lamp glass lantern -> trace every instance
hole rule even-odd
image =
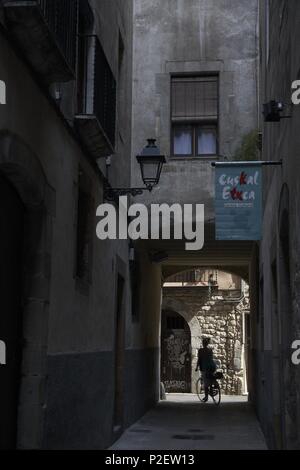
[[[140,166],[141,171],[142,179],[146,187],[151,191],[154,186],[158,184],[160,178],[163,165],[166,161],[165,156],[161,155],[159,149],[156,144],[156,139],[147,139],[148,143],[143,149],[140,155],[137,155],[137,160]]]

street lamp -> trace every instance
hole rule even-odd
[[[140,167],[142,177],[145,187],[131,188],[112,188],[107,181],[106,183],[104,193],[104,199],[109,200],[117,200],[118,197],[124,195],[129,195],[134,196],[141,195],[145,191],[151,192],[154,186],[156,186],[159,182],[163,165],[166,161],[165,156],[160,154],[160,151],[156,144],[156,139],[147,139],[148,144],[143,149],[141,153],[136,157]]]
[[[156,145],[156,139],[148,139],[148,145],[144,147],[140,155],[137,155],[137,160],[140,165],[141,172],[143,181],[146,187],[150,191],[152,191],[153,187],[159,183],[160,177],[163,165],[166,161],[165,156],[161,155],[159,149]]]

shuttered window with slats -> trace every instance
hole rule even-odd
[[[218,118],[218,76],[204,76],[200,77],[173,77],[171,86],[172,104],[172,148],[174,156],[209,156],[217,154]]]

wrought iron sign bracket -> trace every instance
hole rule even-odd
[[[238,166],[243,165],[247,166],[254,165],[269,166],[281,166],[283,165],[283,161],[282,159],[278,161],[234,161],[216,162],[212,162],[210,166],[215,167],[218,165],[231,166]]]
[[[110,184],[106,183],[104,187],[104,200],[108,201],[112,201],[118,202],[118,198],[122,196],[126,196],[129,195],[135,197],[139,195],[142,195],[145,191],[149,191],[150,193],[153,189],[153,186],[138,187],[132,188],[112,188]]]

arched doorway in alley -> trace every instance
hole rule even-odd
[[[166,312],[177,312],[187,323],[191,334],[190,351],[191,355],[190,359],[191,363],[190,373],[191,383],[191,392],[196,394],[196,383],[200,373],[195,371],[197,363],[198,350],[202,345],[202,337],[210,337],[211,345],[218,368],[222,370],[224,377],[221,383],[222,393],[226,395],[248,395],[248,380],[247,376],[249,340],[250,336],[250,315],[249,286],[239,275],[213,268],[199,267],[175,274],[166,279],[163,287],[162,314],[162,357],[161,372],[162,382],[166,379],[165,375],[167,354],[164,352],[165,346],[163,339],[170,334],[170,329],[166,328]],[[170,325],[173,320],[169,320]],[[165,391],[169,391],[167,386]]]
[[[176,312],[168,310],[162,310],[161,329],[161,380],[167,393],[191,393],[191,335],[189,325],[181,315]]]
[[[6,355],[6,363],[0,366],[0,449],[13,449],[17,447],[38,448],[42,443],[43,411],[46,399],[45,393],[46,377],[46,354],[47,350],[51,252],[52,220],[54,216],[55,206],[54,192],[47,183],[39,160],[23,141],[15,135],[5,132],[0,132],[0,235],[1,239],[0,256],[0,288],[1,298],[0,339],[5,343]]]
[[[20,374],[22,331],[21,294],[21,272],[23,252],[24,207],[19,196],[11,184],[0,175],[0,236],[1,240],[0,251],[0,291],[1,305],[0,328],[1,339],[4,343],[7,351],[5,364],[1,366],[0,373],[1,382],[0,391],[0,414],[1,418],[0,431],[0,449],[12,449],[15,445],[16,439],[17,405]]]

